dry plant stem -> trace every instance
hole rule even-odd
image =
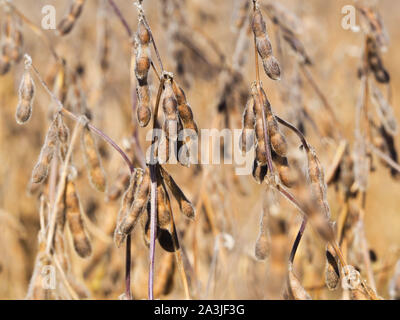
[[[152,141],[151,152],[150,156],[151,164],[149,164],[150,176],[151,180],[150,201],[151,206],[150,219],[150,245],[149,254],[150,264],[149,268],[148,291],[148,299],[153,301],[154,297],[153,289],[154,283],[155,252],[155,246],[157,227],[157,167],[158,163],[154,164],[156,159],[156,152],[154,144],[155,140],[155,135],[154,131],[157,127],[157,123],[158,113],[161,96],[163,89],[165,79],[166,78],[162,77],[159,85],[156,102],[154,110],[153,123],[153,136]]]
[[[55,200],[51,207],[51,211],[49,224],[49,228],[47,236],[46,249],[46,253],[49,254],[52,247],[53,239],[57,218],[57,206],[60,201],[62,197],[65,186],[66,179],[68,172],[68,168],[74,146],[77,140],[79,132],[82,128],[81,122],[78,122],[75,126],[72,135],[71,140],[66,157],[65,158],[63,166],[59,184]]]
[[[292,264],[293,264],[295,255],[300,242],[306,227],[307,223],[307,219],[308,218],[304,217],[301,224],[300,228],[298,232],[295,240],[290,253],[289,259],[289,263]]]
[[[79,298],[77,294],[73,288],[71,286],[66,276],[64,271],[61,266],[56,256],[53,256],[53,260],[55,265],[59,272],[64,285],[72,299],[73,300],[79,300]]]

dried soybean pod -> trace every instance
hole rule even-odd
[[[257,160],[255,159],[253,163],[252,175],[258,184],[262,184],[263,181],[268,172],[268,167],[265,163],[265,165],[259,164]]]
[[[134,193],[134,199],[132,204],[127,213],[123,218],[120,224],[118,229],[118,233],[123,235],[127,235],[131,233],[140,217],[145,210],[149,199],[150,193],[150,179],[149,170],[144,171],[141,169],[137,169],[138,172],[141,172],[142,178],[137,184],[136,189]]]
[[[175,269],[175,258],[173,254],[169,253],[165,253],[161,261],[160,265],[160,269],[158,270],[154,287],[154,297],[158,297],[169,294],[173,288],[173,284]]]
[[[65,158],[68,150],[69,144],[69,138],[70,134],[69,129],[66,125],[63,120],[63,118],[60,113],[57,117],[57,132],[59,144],[59,156],[63,162]]]
[[[101,192],[106,192],[106,179],[104,170],[102,164],[100,155],[93,136],[88,126],[86,126],[82,131],[81,139],[81,143],[86,165],[88,172],[89,176],[89,180],[92,186],[97,190]]]
[[[294,273],[291,266],[290,266],[288,271],[287,282],[287,289],[288,299],[291,300],[312,300],[310,296],[306,291]]]
[[[310,146],[306,146],[305,149],[306,149],[308,164],[308,175],[310,182],[313,196],[319,207],[325,215],[326,219],[330,219],[330,211],[326,196],[327,192],[327,187],[325,182],[324,173],[322,166],[318,158],[314,149]]]
[[[335,252],[330,244],[328,244],[326,250],[326,256],[325,277],[325,282],[329,290],[334,290],[338,287],[340,280],[340,274],[339,267]]]
[[[56,147],[58,139],[57,130],[57,122],[55,118],[50,126],[48,131],[46,135],[45,141],[40,153],[38,161],[35,166],[32,173],[32,179],[31,177],[32,182],[37,184],[43,182],[47,177],[49,169],[50,164],[56,151]]]
[[[120,225],[127,214],[128,214],[134,200],[137,187],[137,185],[141,183],[143,179],[143,171],[141,170],[135,169],[130,176],[129,180],[129,184],[122,198],[120,207],[117,219],[116,228],[114,232],[114,241],[117,247],[119,247],[127,235],[120,232]]]
[[[177,201],[181,211],[184,215],[190,219],[194,219],[195,215],[195,211],[193,206],[191,202],[189,201],[176,183],[166,170],[160,166],[160,171],[165,183],[171,191],[173,195]]]
[[[137,116],[138,122],[141,127],[146,127],[150,121],[152,112],[151,110],[150,103],[150,89],[148,85],[142,85],[138,84],[136,89],[137,91],[138,102],[137,111]]]
[[[73,0],[71,5],[70,6],[68,14],[61,20],[57,28],[60,35],[64,36],[71,32],[77,20],[81,14],[86,0]]]
[[[278,123],[274,115],[269,101],[263,88],[260,87],[261,96],[262,98],[262,102],[264,106],[264,112],[266,117],[269,137],[270,137],[270,141],[272,148],[278,155],[282,157],[286,157],[287,153],[288,147],[286,140],[279,128]]]
[[[281,181],[286,187],[291,188],[295,185],[297,181],[296,182],[297,178],[295,174],[291,169],[289,165],[288,160],[286,157],[282,157],[277,154],[272,150],[272,158],[276,167]]]
[[[269,256],[271,247],[271,243],[270,236],[268,230],[268,213],[266,208],[263,208],[262,211],[259,228],[259,234],[256,242],[255,249],[255,255],[258,260],[264,260]]]
[[[74,181],[68,179],[66,187],[66,214],[67,220],[72,236],[75,250],[80,257],[85,258],[91,255],[92,250],[90,241],[86,232],[84,224],[78,195],[76,189]]]
[[[143,17],[139,17],[138,31],[136,35],[135,43],[135,47],[136,51],[134,69],[136,77],[140,84],[144,84],[147,83],[148,74],[151,64],[151,54],[149,42],[150,42],[150,35],[149,31],[146,27],[144,22]]]
[[[254,134],[255,120],[256,122],[254,111],[254,101],[253,97],[250,97],[245,107],[242,118],[242,131],[240,141],[240,145],[242,153],[244,153],[248,152],[254,143]]]
[[[164,83],[164,88],[162,101],[162,105],[164,113],[165,119],[163,127],[163,131],[165,134],[165,139],[162,139],[160,146],[160,154],[159,152],[160,159],[164,162],[168,162],[171,151],[170,150],[170,144],[174,145],[177,141],[178,129],[178,122],[177,101],[174,93],[172,87],[172,80],[169,76]],[[164,155],[167,156],[163,159]]]
[[[257,143],[256,146],[256,159],[259,164],[263,165],[267,164],[267,148],[265,138],[264,123],[262,109],[261,100],[257,88],[254,83],[252,86],[252,95],[254,102],[254,109],[256,118],[255,125],[255,131]]]
[[[157,189],[157,205],[158,209],[157,212],[158,216],[157,223],[160,228],[169,230],[168,229],[171,221],[171,213],[169,207],[169,201],[167,191],[164,186],[162,182],[158,184]]]
[[[164,83],[163,97],[162,104],[164,114],[167,120],[176,121],[178,121],[178,116],[177,109],[178,103],[173,90],[172,86],[172,82],[171,78],[168,78]]]
[[[31,60],[27,58],[25,62],[25,70],[20,84],[19,91],[19,100],[16,112],[16,119],[17,123],[21,125],[27,123],[30,119],[32,114],[33,104],[35,92],[35,85],[31,74],[29,70],[31,66]]]
[[[280,80],[280,68],[279,64],[277,60],[273,55],[272,48],[267,32],[266,25],[261,12],[258,6],[258,3],[255,3],[255,7],[253,12],[251,25],[255,37],[257,50],[263,62],[264,70],[267,75],[273,80]]]
[[[183,126],[184,129],[189,129],[193,130],[197,133],[198,133],[198,129],[197,125],[194,120],[193,112],[191,108],[187,102],[186,96],[182,88],[177,85],[175,81],[173,81],[172,86],[175,97],[177,101],[177,109],[180,120],[181,119]]]

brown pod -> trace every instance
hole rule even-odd
[[[257,50],[262,60],[266,59],[271,56],[272,56],[272,46],[267,36],[265,37],[260,37],[256,38],[256,44]]]
[[[252,94],[254,102],[254,112],[256,117],[255,126],[255,131],[257,143],[256,146],[256,158],[259,164],[264,165],[267,163],[267,148],[265,140],[265,135],[263,115],[261,99],[255,84],[253,84],[252,89]]]
[[[177,201],[181,211],[185,216],[191,219],[194,219],[195,215],[195,211],[193,206],[191,202],[189,201],[181,190],[173,179],[164,168],[160,167],[161,174],[163,178],[165,183],[171,191],[173,195]]]
[[[97,190],[101,192],[105,192],[107,187],[105,173],[102,165],[101,158],[92,133],[88,127],[86,127],[82,130],[81,143],[87,169],[89,176],[89,180],[92,186]]]
[[[127,213],[123,218],[118,228],[118,232],[123,235],[127,235],[132,232],[136,224],[143,212],[146,208],[149,198],[150,194],[150,176],[148,170],[144,171],[138,168],[137,171],[141,171],[142,178],[141,181],[138,181],[134,195],[134,199],[132,204]]]
[[[164,83],[164,87],[162,105],[164,113],[165,116],[167,120],[176,121],[177,123],[178,119],[178,115],[177,110],[178,103],[176,98],[172,87],[172,83],[171,79],[167,79]]]
[[[277,154],[273,151],[272,152],[272,158],[277,169],[281,181],[286,187],[291,188],[296,185],[297,179],[297,178],[293,171],[289,166],[288,160],[286,157],[282,157]]]
[[[150,121],[152,112],[151,110],[150,103],[150,90],[148,85],[142,85],[138,84],[137,87],[138,106],[137,107],[137,116],[138,122],[141,127],[146,127]]]
[[[40,153],[38,161],[33,170],[31,179],[33,183],[37,183],[36,184],[44,182],[47,177],[50,164],[56,151],[56,145],[58,140],[56,119],[54,120],[50,126],[46,136],[45,141]]]
[[[330,219],[330,211],[326,196],[327,191],[327,187],[325,182],[324,173],[323,169],[314,149],[309,146],[306,149],[308,163],[308,175],[310,182],[312,191],[312,195],[314,199],[317,203],[320,209],[327,219]]]
[[[151,39],[151,35],[142,17],[140,17],[139,20],[137,34],[136,32],[137,38],[138,40],[141,45],[145,45],[149,44]]]
[[[336,255],[331,245],[328,244],[326,251],[326,256],[325,277],[325,282],[329,290],[335,290],[338,286],[340,282],[340,274],[338,261],[336,257]]]
[[[266,25],[261,12],[257,4],[253,13],[251,24],[253,32],[256,38],[257,37],[263,37],[266,33],[267,32]]]
[[[114,234],[114,241],[117,247],[119,247],[125,238],[127,236],[119,231],[120,225],[122,221],[128,213],[131,207],[134,200],[136,190],[138,184],[142,182],[143,176],[143,170],[135,169],[132,173],[129,179],[129,183],[123,196],[121,202],[121,204],[117,218],[116,228]]]
[[[62,36],[66,35],[71,32],[75,24],[77,19],[78,19],[82,12],[84,4],[86,0],[73,0],[73,1],[69,9],[67,16],[63,18],[60,22],[58,26],[58,31]]]
[[[240,146],[241,150],[244,154],[250,150],[254,143],[254,133],[255,121],[254,104],[254,100],[251,96],[248,101],[245,107],[242,118],[242,131],[240,141]]]
[[[136,58],[135,71],[136,77],[140,84],[146,83],[147,81],[148,73],[151,65],[150,50],[149,46],[139,45],[137,49]]]
[[[259,164],[257,160],[255,158],[253,165],[252,175],[258,184],[262,184],[268,172],[268,167],[266,164],[264,165]]]
[[[281,131],[280,131],[278,123],[272,110],[271,105],[269,101],[263,88],[260,87],[261,96],[264,109],[264,113],[266,118],[269,136],[272,149],[281,157],[286,157],[288,148],[288,146],[285,138]]]
[[[67,154],[69,146],[69,138],[70,134],[69,129],[65,124],[61,115],[60,115],[56,118],[58,119],[57,128],[57,133],[59,144],[59,155],[61,160],[64,161],[65,158]]]
[[[193,112],[191,108],[187,102],[185,94],[182,88],[181,88],[177,85],[175,81],[173,81],[172,86],[175,97],[177,101],[177,109],[180,120],[181,119],[183,126],[184,129],[189,129],[193,130],[197,133],[198,133],[198,129],[197,125],[194,120]]]
[[[272,55],[268,57],[263,59],[263,65],[265,73],[273,80],[280,80],[281,71],[280,70],[280,66],[278,60]]]
[[[26,69],[20,84],[19,91],[19,100],[16,113],[16,120],[18,124],[24,124],[29,121],[30,117],[31,117],[34,98],[35,92],[35,87],[33,79],[30,70]]]
[[[80,257],[85,258],[91,255],[92,250],[90,241],[87,234],[84,226],[80,203],[79,202],[78,194],[77,194],[74,182],[68,179],[66,187],[66,214],[67,220],[72,236],[75,250]]]
[[[251,25],[256,42],[256,46],[258,53],[262,59],[265,72],[272,80],[280,80],[280,68],[279,64],[277,60],[273,55],[272,46],[269,39],[267,34],[266,25],[258,6],[257,4],[253,13],[252,21]]]

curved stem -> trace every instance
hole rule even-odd
[[[289,263],[293,264],[294,258],[298,247],[302,237],[307,224],[307,218],[305,217],[304,216],[299,230],[297,234],[296,238],[292,247],[289,259]]]

